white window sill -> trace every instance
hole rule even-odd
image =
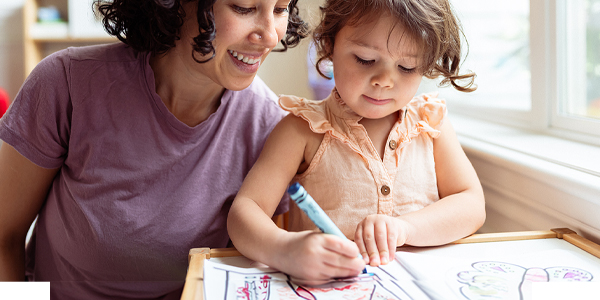
[[[487,220],[482,228],[482,232],[497,232],[531,230],[545,230],[563,227],[571,228],[588,239],[600,243],[600,156],[600,147],[576,142],[521,129],[496,124],[453,114],[448,116],[455,128],[462,146],[476,170],[483,186],[486,199]]]
[[[449,117],[465,150],[488,156],[488,159],[504,165],[528,176],[551,182],[563,189],[567,189],[583,198],[600,205],[600,152],[600,147],[572,141],[521,129],[478,120],[460,115],[453,114]]]

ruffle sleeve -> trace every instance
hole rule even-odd
[[[413,127],[409,132],[409,139],[422,133],[427,133],[433,138],[437,138],[441,133],[439,129],[447,112],[446,108],[446,104],[444,99],[437,98],[438,93],[428,93],[426,94],[422,94],[416,97],[408,104],[406,117],[409,124],[414,124]]]
[[[358,126],[358,121],[360,117],[347,109],[342,114],[347,115],[351,118],[346,118],[343,116],[336,115],[328,104],[328,101],[339,101],[330,97],[323,100],[309,100],[295,96],[283,95],[279,98],[279,106],[286,111],[307,121],[311,130],[316,133],[322,134],[329,133],[332,137],[340,140],[348,145],[358,153],[362,153],[356,139],[351,137],[351,127]]]
[[[307,121],[312,131],[318,133],[324,133],[330,130],[334,130],[331,124],[325,117],[326,108],[323,101],[319,101],[309,100],[295,96],[290,96],[284,95],[279,97],[279,103],[280,107],[296,116],[300,117]]]

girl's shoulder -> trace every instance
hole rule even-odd
[[[437,128],[441,124],[443,119],[447,113],[446,102],[444,99],[438,98],[438,92],[432,92],[430,93],[425,93],[414,97],[405,108],[405,117],[415,123],[422,121],[426,122],[430,127]]]
[[[311,100],[300,97],[283,95],[279,99],[279,104],[282,109],[288,112],[290,116],[295,116],[305,121],[310,129],[317,134],[324,134],[327,132],[334,132],[336,127],[336,120],[332,120],[332,116],[328,111],[327,100]]]
[[[323,113],[323,115],[325,111],[326,101],[324,100],[311,100],[304,98],[296,96],[290,95],[281,95],[279,98],[279,104],[281,108],[297,116],[300,116],[308,112]]]
[[[288,147],[293,144],[304,149],[303,154],[303,159],[296,172],[300,174],[304,172],[308,169],[322,142],[326,132],[331,131],[332,127],[321,114],[315,113],[305,106],[294,110],[280,121],[273,132],[277,132],[273,135],[281,137],[277,139],[280,143],[285,143]],[[282,97],[280,97],[280,104],[282,108],[286,109],[286,105],[290,99],[287,98],[282,101]],[[294,141],[290,142],[290,137],[294,137]],[[317,108],[319,103],[314,103]]]

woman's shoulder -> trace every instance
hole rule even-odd
[[[34,68],[29,77],[34,78],[53,78],[54,81],[59,77],[74,78],[78,78],[78,74],[71,74],[72,70],[77,70],[78,62],[83,62],[103,64],[107,62],[120,62],[138,60],[140,54],[124,44],[118,43],[78,47],[69,47],[53,53],[47,56]],[[89,71],[94,69],[89,64],[85,64],[81,69]]]
[[[121,42],[97,45],[75,47],[70,47],[64,50],[66,55],[72,60],[77,61],[85,61],[89,60],[93,61],[114,62],[120,62],[136,60],[140,57],[138,56],[145,54],[136,51],[132,48]]]
[[[59,61],[64,63],[66,62],[92,60],[93,61],[116,61],[120,62],[125,61],[137,60],[140,54],[128,46],[120,42],[116,43],[74,47],[69,47],[55,52],[42,59],[41,64]]]

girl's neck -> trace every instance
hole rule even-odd
[[[167,108],[177,119],[191,127],[196,126],[208,118],[211,114],[215,112],[220,104],[220,99],[223,94],[225,89],[197,70],[195,61],[190,62],[191,57],[191,53],[186,54],[190,57],[184,57],[182,53],[177,51],[175,47],[165,54],[151,57],[150,61],[150,65],[154,73],[156,91]]]
[[[382,160],[384,152],[385,154],[385,149],[390,132],[393,127],[398,120],[399,116],[399,112],[395,112],[385,117],[378,119],[372,119],[362,118],[359,122],[366,130],[368,135],[379,155]]]

